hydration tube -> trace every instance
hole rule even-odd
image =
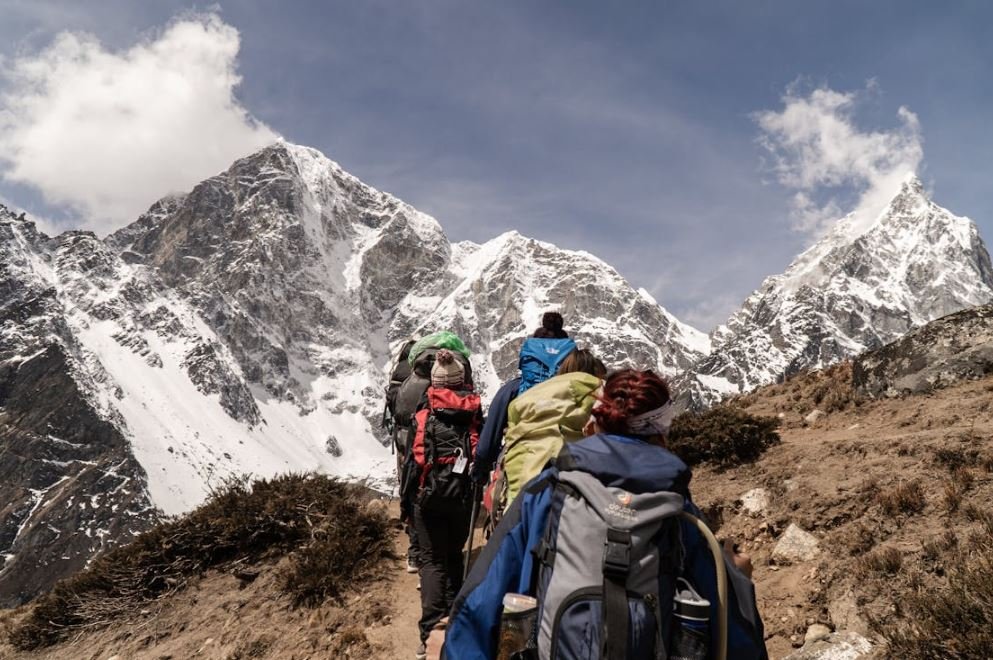
[[[727,656],[728,630],[727,616],[728,612],[728,601],[727,592],[728,584],[724,553],[716,538],[704,522],[689,512],[681,511],[682,517],[696,527],[707,541],[715,562],[718,598],[718,646],[714,656],[715,660],[726,660]]]

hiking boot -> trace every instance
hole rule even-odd
[[[412,558],[408,556],[406,563],[406,572],[410,574],[414,574],[419,572],[419,568],[416,563]]]
[[[426,660],[427,657],[426,646],[424,642],[421,642],[418,647],[415,653],[415,660]]]

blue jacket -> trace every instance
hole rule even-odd
[[[554,464],[536,477],[513,503],[474,565],[453,606],[442,656],[446,660],[489,660],[495,658],[503,596],[507,592],[528,593],[532,583],[532,571],[537,570],[530,550],[542,539],[550,509],[559,467],[584,471],[596,476],[603,484],[636,493],[667,490],[684,494],[687,510],[699,516],[700,512],[690,501],[688,486],[691,472],[681,460],[666,450],[633,437],[597,434],[566,446]],[[763,626],[757,610],[752,582],[728,561],[729,591],[729,629],[728,658],[736,660],[764,660],[768,657],[764,643]],[[685,552],[684,572],[700,593],[712,603],[714,618],[717,609],[716,577],[712,558],[705,540],[692,525],[682,522],[682,535]]]
[[[517,377],[500,386],[489,407],[484,425],[481,431],[471,472],[472,479],[479,484],[487,480],[501,449],[504,434],[507,426],[509,405],[517,396],[521,382],[521,378]]]

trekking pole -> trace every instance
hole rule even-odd
[[[475,528],[479,512],[481,496],[481,486],[474,483],[472,492],[473,502],[470,520],[469,536],[463,575],[463,582],[467,579],[468,574],[471,564],[471,558],[474,541]]]

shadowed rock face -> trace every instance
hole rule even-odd
[[[925,393],[963,380],[981,378],[993,373],[993,304],[969,309],[940,318],[880,349],[868,352],[855,360],[853,367],[853,380],[856,388],[864,394],[875,397]]]
[[[78,382],[70,352],[80,350],[59,313],[55,290],[25,276],[26,242],[40,249],[46,244],[57,244],[0,208],[0,478],[0,607],[12,607],[50,588],[57,579],[81,569],[99,550],[142,531],[158,519],[144,486],[145,474],[130,452],[127,441],[111,421],[103,418],[88,400],[85,378]],[[106,265],[90,254],[83,261],[95,271]]]

